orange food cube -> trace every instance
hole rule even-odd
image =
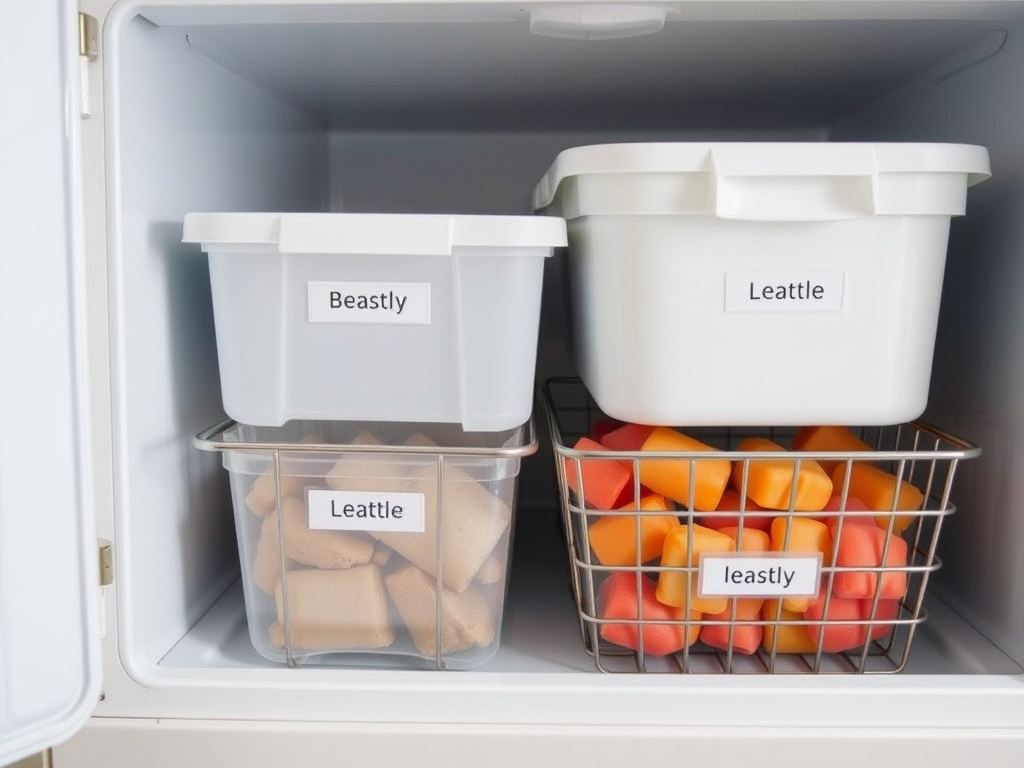
[[[614,451],[640,451],[644,443],[654,429],[653,426],[626,423],[606,433],[599,441],[607,448]]]
[[[599,563],[611,566],[638,565],[660,556],[667,531],[680,524],[678,518],[673,515],[647,515],[634,513],[629,514],[602,516],[593,521],[588,528],[589,543]],[[618,508],[624,511],[671,511],[671,506],[663,496],[651,494],[642,498],[638,505],[631,504]],[[638,530],[640,547],[638,556],[637,544]]]
[[[613,509],[620,497],[632,482],[633,477],[631,463],[609,458],[582,458],[578,460],[582,476],[582,491],[580,481],[577,475],[577,459],[565,458],[566,485],[578,495],[582,495],[584,502],[588,507],[602,509]],[[580,437],[573,447],[577,450],[607,452],[608,448],[586,437]]]
[[[896,475],[864,462],[854,462],[849,465],[845,462],[839,464],[834,471],[833,478],[834,485],[837,490],[842,489],[847,473],[847,467],[850,465],[848,494],[859,499],[871,510],[889,513],[893,509],[903,511],[915,511],[920,509],[924,501],[924,494],[909,482],[899,479]],[[900,534],[909,527],[914,519],[914,515],[896,515],[893,524],[893,531]],[[875,516],[876,525],[887,530],[892,514]]]
[[[662,604],[656,598],[653,582],[642,574],[638,579],[636,573],[625,571],[614,571],[602,582],[598,592],[598,615],[601,620],[614,619],[636,621],[643,620],[642,629],[640,623],[602,623],[599,631],[601,637],[608,641],[639,652],[642,638],[643,652],[648,655],[660,656],[676,652],[695,643],[699,636],[700,626],[695,621],[701,617],[698,612],[690,612],[691,623],[687,626],[682,622],[680,609]],[[675,623],[658,624],[647,621],[670,621]]]
[[[739,527],[728,527],[719,529],[721,533],[728,535],[737,544],[736,551],[742,552],[761,553],[771,551],[771,542],[769,534],[764,531],[753,528],[743,528],[741,537]]]
[[[707,527],[719,530],[729,527],[738,527],[741,523],[745,529],[755,528],[764,531],[769,531],[773,516],[751,514],[757,511],[763,511],[763,507],[751,499],[743,499],[738,491],[732,488],[726,488],[715,510],[715,514],[710,514],[701,516],[700,522]]]
[[[838,529],[835,565],[839,567],[883,567],[882,555],[885,550],[884,571],[838,571],[834,574],[833,591],[835,595],[845,598],[873,598],[881,576],[880,599],[898,599],[905,595],[908,585],[907,567],[908,543],[898,535],[890,535],[869,520],[859,522],[853,519],[846,519],[840,531],[835,520],[830,521],[830,529],[834,538]]]
[[[691,481],[691,463],[693,478],[693,510],[710,511],[716,509],[729,480],[732,462],[725,458],[707,459],[668,458],[663,459],[643,459],[638,462],[639,481],[648,488],[686,506],[690,505]],[[715,451],[715,448],[673,429],[665,427],[655,427],[644,441],[641,450],[645,452],[670,452],[693,453]]]
[[[666,532],[661,560],[661,566],[686,566],[690,571],[660,571],[656,593],[658,600],[670,606],[685,607],[687,602],[687,580],[689,575],[689,608],[700,612],[719,613],[728,606],[728,596],[701,597],[698,593],[699,575],[697,568],[701,554],[710,552],[721,553],[735,552],[736,543],[728,535],[700,525],[679,525]]]
[[[747,464],[746,495],[766,509],[785,510],[790,509],[790,500],[793,495],[792,509],[796,511],[818,511],[825,506],[832,493],[832,481],[816,461],[808,459],[800,461],[798,470],[796,459],[787,458],[783,459],[752,459],[748,462],[736,461],[732,473],[732,483],[734,488],[742,493],[744,465]],[[786,452],[784,447],[766,438],[752,437],[742,440],[737,447],[737,451],[761,451]],[[796,494],[792,493],[794,478],[796,478]]]
[[[792,449],[796,451],[815,452],[824,452],[839,451],[847,453],[873,451],[872,446],[853,433],[850,429],[844,426],[821,425],[819,426],[807,426],[799,428],[792,441]],[[831,475],[840,460],[818,459],[818,463],[827,474]]]
[[[756,651],[762,641],[763,633],[763,626],[760,622],[763,599],[757,598],[738,598],[730,601],[725,610],[716,614],[704,614],[703,621],[722,621],[730,624],[704,624],[700,632],[699,639],[707,645],[727,651],[731,646],[734,653],[750,655]],[[732,616],[735,605],[735,617]]]
[[[790,654],[817,653],[817,644],[811,640],[806,625],[785,622],[804,621],[803,613],[781,609],[777,600],[765,600],[761,612],[762,619],[767,622],[763,628],[762,648],[767,652]]]
[[[832,539],[827,525],[818,520],[808,518],[779,516],[773,521],[771,529],[771,551],[807,554],[821,554],[823,563],[830,563],[832,559]],[[786,611],[802,612],[806,610],[812,597],[784,597],[783,606]]]

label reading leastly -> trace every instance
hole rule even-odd
[[[307,284],[308,298],[308,321],[318,323],[431,324],[430,283],[339,282],[311,281]]]
[[[425,495],[420,493],[335,491],[310,489],[307,496],[308,524],[310,529],[325,530],[423,533],[425,529]]]
[[[730,597],[813,597],[817,595],[820,578],[822,555],[793,555],[781,553],[776,555],[733,553],[727,554],[706,553],[700,557],[698,592],[701,597],[723,596]]]
[[[838,311],[844,307],[845,274],[841,272],[738,272],[725,274],[725,312],[795,312]]]

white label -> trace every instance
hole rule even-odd
[[[397,532],[424,533],[425,513],[425,497],[423,493],[331,491],[310,489],[307,499],[309,529],[324,530]]]
[[[703,597],[721,596],[734,597],[815,597],[818,593],[822,558],[820,554],[814,555],[763,555],[736,553],[725,555],[706,553],[700,557],[698,594]]]
[[[813,311],[837,311],[843,309],[845,275],[841,272],[817,272],[813,273],[795,272],[741,272],[725,274],[725,312],[790,312]]]
[[[308,282],[308,318],[310,322],[349,323],[427,324],[431,322],[430,283],[325,282]]]

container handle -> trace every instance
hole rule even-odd
[[[716,216],[723,219],[769,221],[833,221],[877,216],[878,174],[876,158],[870,147],[848,147],[837,153],[834,145],[823,144],[819,154],[805,145],[795,150],[782,145],[763,146],[737,144],[712,147],[710,151],[713,211]]]

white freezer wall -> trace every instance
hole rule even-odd
[[[245,55],[244,44],[268,35],[281,63],[304,37],[274,27],[248,28],[233,41],[230,27],[172,28],[133,18],[130,5],[105,20],[101,111],[86,128],[92,151],[106,156],[106,227],[93,233],[93,346],[103,398],[97,414],[110,413],[109,433],[96,439],[111,474],[97,483],[100,531],[115,540],[115,585],[107,588],[104,695],[98,719],[63,750],[69,765],[87,765],[106,750],[123,760],[138,744],[159,743],[159,718],[183,719],[171,731],[191,736],[186,749],[226,748],[247,729],[217,732],[216,718],[324,721],[349,723],[338,728],[350,741],[370,747],[405,733],[410,755],[418,745],[471,729],[494,747],[548,734],[567,755],[582,737],[616,726],[607,744],[641,735],[650,740],[644,756],[677,752],[683,744],[706,744],[705,734],[736,737],[742,721],[749,755],[762,745],[797,740],[804,750],[823,734],[850,746],[843,758],[851,766],[871,755],[930,756],[936,765],[973,753],[963,745],[987,745],[992,766],[1020,754],[1020,744],[1002,740],[1024,737],[1024,695],[1015,665],[990,646],[977,655],[969,625],[962,636],[955,614],[938,612],[926,632],[935,651],[917,674],[879,679],[646,679],[638,676],[600,677],[581,648],[565,593],[569,576],[556,559],[560,543],[530,538],[557,535],[550,458],[545,453],[523,463],[521,517],[532,513],[539,525],[523,526],[515,545],[545,561],[540,578],[512,584],[517,613],[506,622],[508,651],[494,669],[464,675],[268,669],[247,649],[239,598],[230,585],[238,575],[226,482],[216,457],[196,452],[190,436],[217,418],[220,408],[205,257],[180,243],[180,218],[189,210],[441,210],[452,207],[471,212],[526,212],[529,190],[559,148],[594,141],[706,138],[888,138],[889,130],[914,138],[987,143],[985,134],[1009,122],[1004,137],[992,144],[996,178],[970,192],[967,219],[955,223],[951,267],[970,272],[977,244],[1001,256],[983,262],[979,277],[1006,291],[997,263],[1010,270],[1019,232],[988,240],[986,232],[1010,232],[1009,199],[986,190],[998,188],[1000,155],[1013,157],[1012,133],[1024,123],[1024,112],[1008,110],[998,82],[1012,83],[1020,67],[1020,21],[995,55],[915,89],[919,112],[881,104],[869,109],[889,84],[927,75],[932,64],[960,58],[1007,24],[989,21],[703,26],[690,39],[695,60],[676,61],[670,47],[653,39],[633,43],[629,77],[589,87],[582,104],[591,126],[571,119],[580,104],[558,99],[568,80],[551,77],[553,93],[534,101],[503,81],[508,96],[523,99],[515,113],[520,125],[483,124],[487,111],[456,100],[442,125],[417,124],[427,112],[359,119],[359,78],[374,77],[400,96],[403,91],[374,66],[361,72],[277,70],[284,83],[258,77],[263,58]],[[996,645],[1021,662],[1024,619],[1010,606],[1017,594],[1013,552],[1002,553],[1007,510],[1016,496],[1004,413],[989,412],[985,434],[975,431],[958,387],[963,370],[954,354],[937,366],[936,422],[981,442],[987,451],[973,468],[965,465],[957,524],[968,529],[946,537],[945,587]],[[980,355],[978,367],[996,367],[1001,344],[979,352],[976,340],[998,334],[985,315],[1012,319],[1010,295],[988,307],[965,295],[964,314],[971,318],[951,328],[944,315],[942,349],[955,350],[948,336],[965,328],[964,355]],[[558,269],[548,269],[538,377],[569,371]],[[601,109],[601,102],[642,81],[647,100],[666,100],[657,109]],[[288,743],[337,746],[321,725],[277,726]],[[301,101],[313,82],[333,97],[322,111]],[[954,94],[979,104],[977,123],[950,107]],[[549,56],[581,54],[578,40],[543,46]],[[187,8],[151,12],[152,21],[179,21],[197,11]],[[699,88],[715,67],[692,68],[702,55],[722,67],[710,89]],[[758,54],[778,56],[772,72],[757,72]],[[756,94],[766,83],[793,83],[787,92]],[[451,40],[452,57],[480,48]],[[381,65],[391,57],[388,46],[370,46]],[[595,765],[614,754],[615,746],[594,750]],[[956,743],[922,753],[924,739]],[[520,74],[541,88],[540,66]],[[668,78],[652,62],[678,66]],[[133,741],[148,728],[157,742]]]
[[[988,148],[994,177],[969,191],[968,215],[952,227],[934,363],[930,402],[925,418],[984,447],[981,459],[962,465],[956,495],[959,511],[943,526],[942,555],[945,562],[934,583],[961,612],[1016,660],[1024,661],[1024,560],[1019,553],[1024,537],[1024,442],[1024,211],[1024,91],[1018,85],[1019,73],[1024,72],[1024,40],[1016,28],[1010,33],[993,33],[913,87],[901,89],[839,124],[832,133],[834,139],[941,141],[958,136]]]

